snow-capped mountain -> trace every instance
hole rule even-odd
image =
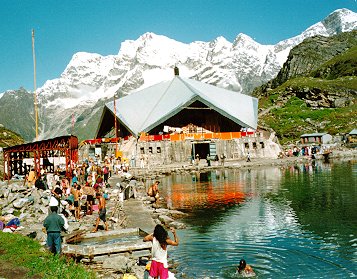
[[[280,42],[275,45],[261,45],[247,35],[240,33],[232,43],[221,36],[210,42],[195,41],[189,44],[182,43],[166,37],[152,33],[145,33],[136,40],[127,40],[122,43],[117,55],[103,56],[97,54],[80,52],[75,54],[64,71],[59,78],[47,81],[42,87],[37,90],[41,108],[42,138],[48,138],[72,132],[77,135],[76,129],[85,130],[93,114],[100,114],[100,105],[110,98],[115,94],[123,95],[172,78],[174,65],[179,68],[181,76],[187,77],[242,93],[249,94],[256,87],[268,81],[276,76],[286,59],[291,49],[307,38],[317,35],[330,36],[339,33],[357,29],[357,14],[347,9],[340,9],[332,13],[322,21],[315,24],[307,29],[299,35]],[[73,115],[75,120],[73,124]]]

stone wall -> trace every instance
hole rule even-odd
[[[163,166],[169,164],[178,163],[189,164],[191,163],[192,145],[193,140],[177,141],[170,141],[166,140],[162,141],[147,141],[149,142],[140,141],[136,142],[134,138],[120,144],[119,148],[123,153],[123,157],[128,158],[130,166],[141,167],[141,160],[143,160],[145,167],[149,166]],[[249,151],[251,158],[277,158],[281,150],[280,146],[277,142],[276,138],[274,134],[264,135],[261,133],[256,133],[254,137],[243,137],[238,139],[224,140],[213,139],[209,141],[201,141],[207,143],[214,143],[216,146],[216,153],[219,157],[221,154],[225,154],[227,160],[236,160],[245,159]],[[114,149],[115,145],[108,145],[106,155],[114,154]],[[88,147],[84,147],[80,155],[88,155]],[[131,160],[134,156],[135,160]],[[199,143],[200,141],[194,141]]]
[[[140,159],[144,160],[146,165],[148,164],[152,166],[176,163],[191,163],[191,158],[192,140],[186,140],[184,141],[175,141],[177,142],[166,141],[138,142],[136,157],[136,166],[140,167]],[[231,159],[236,160],[245,159],[249,151],[251,158],[277,158],[281,150],[280,145],[272,139],[268,139],[258,136],[255,137],[247,137],[230,140],[218,140],[212,139],[210,143],[215,143],[216,147],[216,152],[219,157],[223,153],[228,160]],[[135,150],[130,154],[135,154]]]

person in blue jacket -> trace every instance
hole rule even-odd
[[[65,231],[65,227],[64,229],[65,224],[64,220],[61,216],[57,214],[57,210],[58,210],[57,206],[50,206],[51,213],[46,217],[43,223],[44,228],[45,227],[47,235],[47,245],[50,251],[54,254],[60,254],[61,252],[61,246],[62,242],[61,235],[61,231]]]

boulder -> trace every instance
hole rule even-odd
[[[27,187],[22,184],[13,184],[11,190],[13,192],[25,192],[29,189]]]
[[[21,213],[19,217],[18,217],[20,221],[21,221],[27,218],[29,215],[28,213]]]
[[[15,213],[14,212],[14,208],[12,207],[7,207],[8,208],[4,208],[2,211],[4,215],[7,215]]]
[[[169,213],[170,216],[174,218],[181,218],[187,215],[188,214],[177,210],[170,210]]]
[[[159,215],[158,219],[163,223],[166,225],[168,225],[173,222],[174,222],[174,218],[173,220],[171,217],[164,215]]]
[[[34,202],[32,201],[34,200],[27,198],[22,198],[15,200],[13,203],[13,207],[16,209],[20,209],[27,205],[28,205]]]
[[[186,229],[186,225],[184,223],[180,223],[180,222],[175,221],[170,223],[169,224],[170,227],[174,227],[176,229]]]
[[[158,208],[154,211],[157,213],[162,214],[168,214],[169,213],[169,209],[163,208]]]
[[[41,196],[40,192],[36,189],[33,191],[32,191],[31,195],[33,198],[35,203],[39,203],[43,202],[41,200]]]
[[[132,267],[132,273],[134,273],[137,279],[138,278],[144,278],[145,266],[141,266],[135,265]]]
[[[103,261],[102,269],[111,269],[116,271],[114,272],[123,273],[130,272],[130,270],[128,270],[129,259],[127,257],[119,255],[120,256],[118,256],[109,257]]]

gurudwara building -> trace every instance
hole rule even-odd
[[[104,107],[97,131],[97,138],[111,138],[116,136],[121,139],[118,144],[123,156],[130,159],[137,167],[139,161],[145,159],[152,165],[192,162],[193,159],[215,159],[224,156],[227,160],[245,158],[249,151],[250,157],[277,157],[280,151],[279,145],[275,143],[270,135],[265,132],[257,132],[258,102],[256,98],[179,76],[177,67],[175,70],[175,77],[171,80],[162,82],[106,104]]]

